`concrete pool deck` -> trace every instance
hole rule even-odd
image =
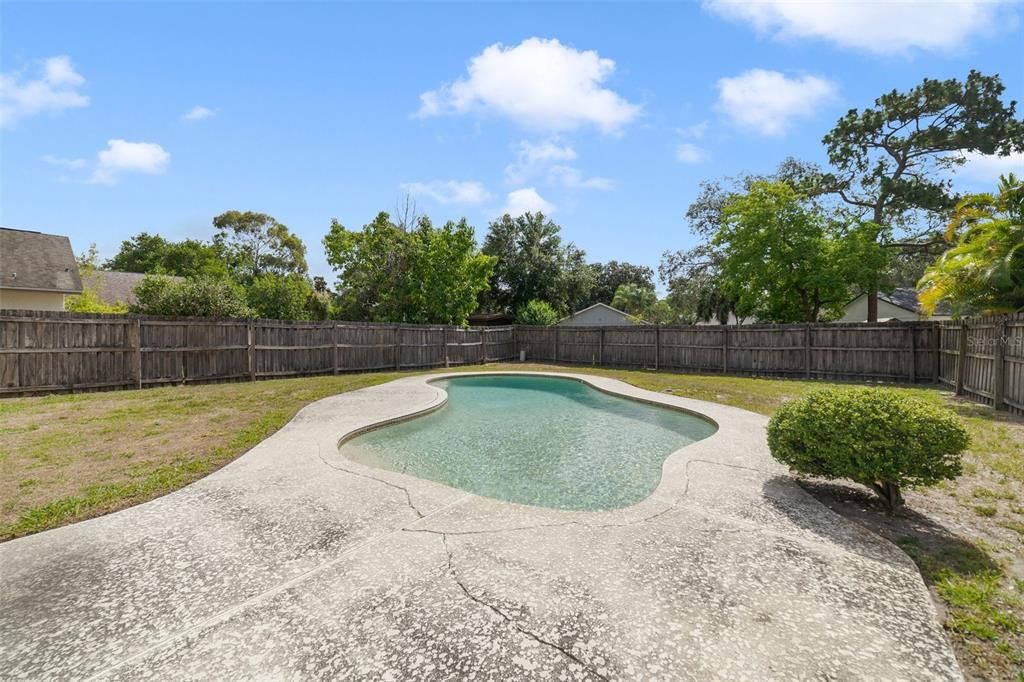
[[[655,493],[634,507],[604,512],[573,512],[504,503],[410,476],[362,466],[339,455],[338,441],[352,432],[442,405],[445,391],[427,382],[444,374],[414,376],[320,400],[302,409],[287,426],[226,467],[175,493],[124,511],[0,544],[0,677],[35,679],[521,679],[962,679],[917,567],[898,548],[825,508],[799,488],[767,454],[763,417],[740,409],[642,390],[608,378],[560,373],[609,392],[693,411],[718,422],[719,432],[670,455]]]

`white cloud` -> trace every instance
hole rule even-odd
[[[40,158],[46,163],[70,170],[79,170],[84,168],[88,165],[88,161],[85,159],[73,159],[58,157],[51,154],[47,154]]]
[[[838,89],[834,83],[824,78],[808,75],[790,78],[779,72],[761,69],[753,69],[734,77],[720,79],[717,84],[719,95],[716,107],[739,125],[753,129],[763,135],[779,135],[785,132],[788,123],[795,118],[810,118],[817,107],[835,98]]]
[[[70,58],[66,56],[54,56],[43,61],[40,77],[34,80],[23,80],[20,73],[10,73],[0,74],[0,127],[13,127],[18,120],[42,113],[56,113],[68,109],[89,106],[89,97],[81,93],[78,89],[85,84],[85,79],[76,72]]]
[[[969,180],[990,185],[990,191],[994,191],[1000,176],[1013,173],[1020,177],[1024,177],[1024,153],[1015,153],[1007,156],[987,155],[975,152],[964,153],[967,163],[957,168],[956,173],[958,177],[963,177]]]
[[[509,48],[497,42],[470,60],[467,75],[420,96],[421,105],[416,115],[421,117],[465,113],[478,110],[494,112],[529,127],[554,131],[575,129],[583,125],[594,125],[605,133],[617,133],[640,114],[641,107],[630,103],[613,91],[602,86],[615,70],[615,62],[592,51],[580,51],[559,42],[535,37]]]
[[[214,115],[214,111],[204,106],[199,105],[182,115],[182,120],[189,121],[197,121],[212,117]]]
[[[526,212],[535,213],[539,212],[547,214],[555,211],[555,206],[541,197],[534,187],[518,189],[508,193],[505,204],[500,210],[501,214],[508,214],[512,216],[519,216]]]
[[[676,148],[676,159],[684,163],[693,164],[701,163],[707,158],[707,154],[703,148],[691,143],[680,143]]]
[[[165,172],[171,156],[160,144],[146,142],[130,142],[120,139],[108,140],[108,147],[97,154],[97,163],[89,182],[100,184],[112,184],[116,182],[119,175],[125,173],[159,174]]]
[[[404,183],[402,188],[414,196],[427,197],[441,204],[482,204],[492,197],[482,183],[474,181],[461,181],[451,180],[445,181],[435,180],[426,183],[420,182]]]
[[[521,142],[516,160],[504,169],[505,181],[511,185],[521,185],[533,179],[541,179],[548,184],[555,184],[574,189],[586,189],[609,190],[615,185],[610,179],[599,177],[584,177],[578,169],[567,163],[575,160],[578,156],[572,147],[559,145],[555,140],[548,140],[540,143]]]
[[[676,132],[683,137],[697,139],[702,139],[706,134],[710,124],[706,120],[692,125],[676,129]]]
[[[705,7],[725,18],[749,23],[760,33],[786,40],[814,38],[830,41],[842,47],[858,49],[881,54],[901,53],[909,50],[944,51],[962,48],[969,38],[1000,23],[1003,3],[998,0],[960,0],[956,2],[937,0],[901,0],[897,2],[856,2],[852,0],[815,1],[801,0],[704,0]]]

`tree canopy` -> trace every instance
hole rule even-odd
[[[230,210],[213,218],[213,224],[217,229],[213,244],[221,250],[234,278],[238,281],[247,284],[264,274],[286,275],[307,273],[306,248],[301,239],[273,217],[266,214],[249,211]]]
[[[786,182],[755,181],[747,193],[734,195],[725,205],[722,212],[722,225],[711,242],[720,252],[721,273],[726,290],[735,298],[737,313],[741,316],[753,315],[761,320],[775,322],[814,322],[837,315],[848,298],[850,284],[863,278],[863,270],[873,270],[881,256],[868,235],[859,224],[852,229],[844,229],[807,205],[799,193]]]
[[[949,302],[957,313],[1004,313],[1024,310],[1024,182],[1012,175],[1001,178],[997,195],[979,194],[966,197],[958,204],[947,229],[946,238],[953,246],[926,271],[919,284],[921,291],[919,298],[926,312],[933,313],[938,302]]]
[[[542,214],[528,212],[515,218],[507,214],[491,223],[483,244],[482,253],[496,258],[489,288],[481,298],[481,306],[510,313],[520,309],[532,300],[545,300],[561,315],[573,312],[587,301],[594,283],[594,271],[585,264],[585,252],[571,243],[563,243],[560,234],[561,228]]]
[[[1015,118],[1016,101],[1002,102],[1005,87],[997,75],[988,76],[972,70],[964,81],[927,79],[904,93],[894,90],[876,99],[874,107],[850,110],[823,139],[833,169],[812,181],[815,192],[837,195],[857,219],[874,226],[874,242],[900,250],[921,250],[941,244],[940,226],[957,202],[948,170],[965,163],[967,151],[999,156],[1024,151],[1024,122]],[[884,264],[865,287],[869,297],[869,320],[877,319],[877,289],[885,287]]]
[[[487,288],[495,258],[478,252],[473,229],[464,219],[457,222],[449,221],[440,227],[434,227],[428,217],[419,216],[415,229],[407,231],[392,223],[388,213],[382,212],[359,232],[348,230],[335,219],[324,241],[328,261],[337,272],[340,314],[347,319],[425,323],[465,324],[469,314],[476,308],[478,295]]]
[[[220,249],[211,244],[193,239],[188,239],[178,242],[170,241],[159,235],[142,232],[127,240],[123,241],[117,254],[105,262],[104,267],[109,270],[153,274],[161,274],[185,277],[199,277],[226,278],[229,274],[227,264]]]
[[[645,288],[654,289],[654,272],[650,267],[612,260],[605,263],[595,263],[588,265],[594,274],[593,285],[585,305],[592,305],[599,302],[607,304],[611,304],[619,287],[625,284],[632,284]]]

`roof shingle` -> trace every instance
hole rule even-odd
[[[0,227],[0,287],[4,288],[73,293],[80,293],[83,288],[74,254],[68,237]]]

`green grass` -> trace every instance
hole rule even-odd
[[[980,516],[987,517],[994,517],[997,513],[997,507],[990,505],[975,505],[973,508],[976,514]]]

